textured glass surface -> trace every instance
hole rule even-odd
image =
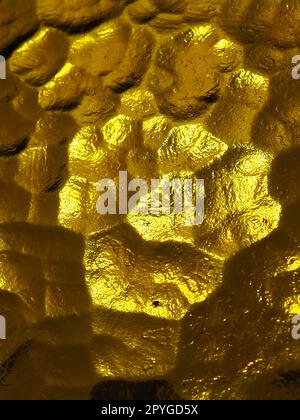
[[[7,75],[0,85],[0,313],[7,321],[7,340],[0,340],[0,399],[176,398],[193,399],[300,399],[300,341],[291,339],[292,317],[300,314],[300,82],[292,79],[292,57],[300,53],[300,0],[1,0],[0,5],[0,53],[7,58]],[[96,183],[103,178],[117,179],[120,170],[127,170],[131,178],[160,178],[174,173],[177,177],[195,176],[205,180],[205,222],[191,228],[175,215],[99,215],[96,211]]]

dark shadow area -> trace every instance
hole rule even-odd
[[[3,148],[0,148],[0,157],[5,156],[3,157],[7,157],[17,155],[23,151],[24,150],[25,150],[29,142],[29,138],[27,137],[26,137],[17,144],[15,145],[8,146],[4,145]]]
[[[151,380],[143,382],[134,382],[123,380],[117,380],[115,381],[106,381],[95,385],[92,390],[90,395],[92,400],[153,400],[157,401],[162,400],[180,400],[181,398],[175,392],[172,387],[168,382],[161,380]]]
[[[274,381],[275,386],[292,387],[299,387],[300,389],[300,370],[297,371],[296,371],[279,372],[278,377],[279,378]]]
[[[294,202],[300,197],[299,189],[300,181],[300,147],[293,147],[280,153],[273,162],[269,180],[269,191],[273,198],[278,201],[284,206],[285,206]]]
[[[32,38],[39,28],[39,25],[36,25],[36,27],[34,29],[19,37],[6,48],[1,50],[0,48],[0,54],[4,56],[7,59],[9,59],[15,50],[19,48],[22,44]]]

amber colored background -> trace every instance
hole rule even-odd
[[[163,398],[207,399],[300,399],[300,343],[291,339],[291,319],[300,312],[300,188],[300,83],[291,78],[291,58],[300,53],[300,1],[292,0],[0,0],[0,53],[8,59],[8,78],[0,81],[0,312],[7,319],[8,339],[0,342],[0,399]],[[206,179],[206,219],[202,226],[188,227],[179,216],[101,216],[96,213],[96,182],[102,178],[117,179],[119,170],[127,170],[132,178],[196,177]]]

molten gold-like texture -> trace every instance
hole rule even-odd
[[[300,52],[300,0],[1,0],[0,5],[0,53],[8,58],[8,78],[0,81],[0,314],[7,318],[7,340],[0,342],[0,399],[103,398],[154,398],[219,399],[300,399],[300,343],[291,339],[291,319],[300,312],[300,144],[300,84],[291,77],[291,58]],[[205,179],[206,217],[203,225],[188,227],[181,216],[101,216],[96,211],[96,182],[103,178],[117,179],[120,170],[127,170],[131,178],[194,177]]]

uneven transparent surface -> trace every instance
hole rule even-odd
[[[300,52],[300,0],[1,0],[0,5],[0,53],[8,58],[8,78],[0,81],[0,273],[0,313],[7,318],[7,340],[0,342],[0,399],[159,398],[214,399],[300,399],[300,343],[291,339],[291,319],[300,312],[300,146],[300,84],[291,78],[291,58]],[[172,176],[204,178],[206,187],[206,219],[202,226],[187,227],[181,218],[173,216],[101,216],[96,213],[96,182],[102,178],[117,179],[119,170],[127,170],[132,178],[148,179]]]

